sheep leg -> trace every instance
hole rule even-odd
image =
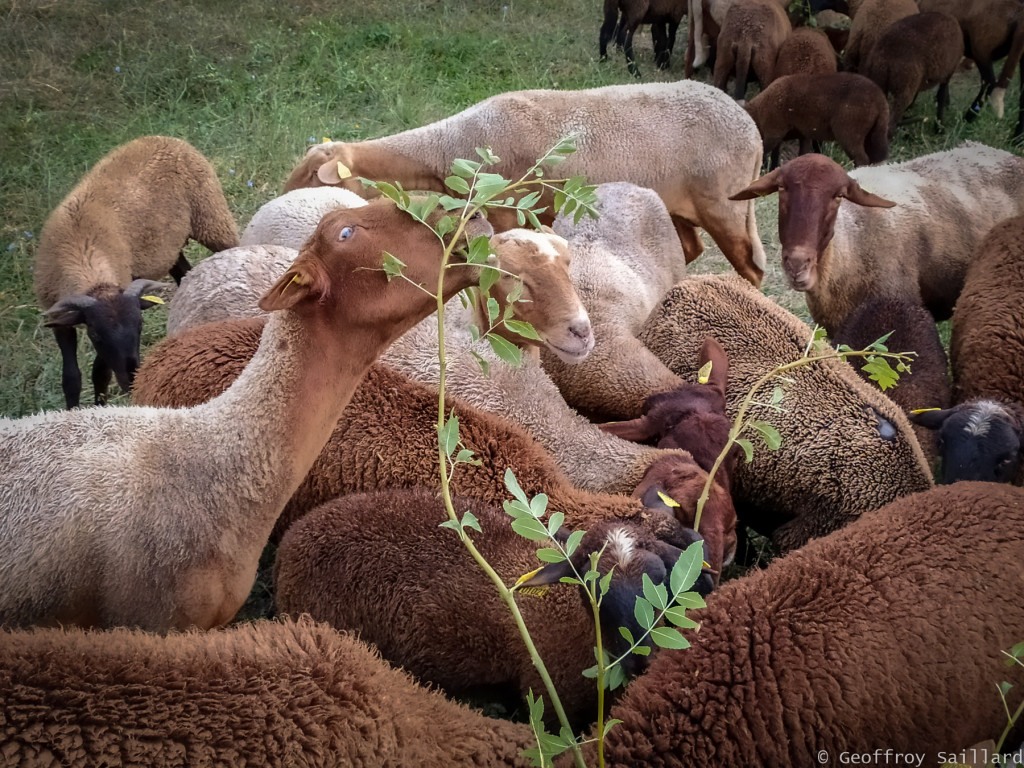
[[[756,287],[760,286],[765,271],[755,263],[753,245],[746,229],[745,220],[741,214],[745,213],[747,203],[718,203],[714,206],[706,206],[701,212],[701,224],[719,247],[736,272]]]
[[[62,377],[61,381],[67,409],[73,409],[79,405],[81,389],[81,374],[77,359],[77,329],[73,326],[68,327],[53,327],[53,332],[62,356]]]
[[[635,61],[633,45],[633,38],[636,28],[636,24],[629,23],[628,28],[625,35],[624,50],[628,65],[628,70],[631,75],[636,78],[640,78],[640,73]]]
[[[1024,142],[1024,71],[1020,78],[1020,95],[1019,100],[1017,125],[1011,138],[1011,142],[1018,145]]]
[[[98,355],[93,364],[91,377],[94,390],[94,399],[96,405],[106,405],[108,401],[108,392],[112,377],[112,370]]]
[[[174,265],[170,268],[169,273],[178,285],[180,285],[183,278],[187,272],[191,269],[191,265],[186,258],[183,252],[180,252]]]
[[[995,86],[996,81],[994,69],[992,63],[988,61],[979,60],[975,60],[981,80],[981,88],[973,101],[964,115],[964,121],[971,122],[977,119],[984,105]]]
[[[599,60],[603,61],[607,61],[607,50],[608,44],[618,32],[619,28],[619,17],[617,5],[609,9],[606,4],[605,16],[599,34]]]
[[[940,130],[945,119],[945,114],[950,102],[949,78],[939,85],[936,98],[937,118],[936,131]]]
[[[686,263],[688,264],[695,260],[703,251],[703,245],[697,233],[695,226],[681,217],[671,213],[671,218],[676,230],[682,246]]]
[[[799,144],[798,154],[801,155],[809,154],[812,150],[812,144],[811,140],[804,136],[800,136],[798,140]],[[814,151],[819,151],[820,149]]]
[[[670,49],[668,43],[668,34],[666,25],[660,22],[654,22],[651,26],[653,44],[654,48],[656,66],[663,71],[669,67],[669,57]]]

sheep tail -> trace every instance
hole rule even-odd
[[[737,100],[743,100],[746,92],[752,56],[752,48],[748,43],[744,42],[743,46],[737,46],[735,50],[735,79],[734,98]]]
[[[875,164],[887,160],[889,149],[889,111],[887,109],[880,112],[865,139],[865,150],[870,164]]]

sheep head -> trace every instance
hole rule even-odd
[[[325,311],[335,322],[342,321],[349,327],[374,330],[381,336],[395,338],[433,310],[444,246],[433,230],[396,206],[390,199],[379,198],[362,207],[335,209],[325,215],[291,267],[268,291],[258,304],[265,311],[288,309],[307,314]],[[443,292],[445,300],[478,280],[478,270],[455,263],[444,273]],[[492,228],[482,216],[475,216],[465,229],[467,241],[477,236],[492,234]],[[393,277],[383,269],[387,253],[402,262],[402,277]],[[456,262],[463,257],[461,244],[456,253]],[[439,217],[445,212],[437,210],[432,216]]]
[[[514,319],[531,324],[540,337],[540,342],[520,335],[502,326],[495,332],[518,345],[543,345],[565,362],[570,364],[581,362],[594,349],[595,339],[589,316],[573,285],[570,275],[570,258],[568,242],[545,226],[541,231],[514,229],[496,234],[491,241],[500,266],[505,273],[489,291],[503,313],[516,287],[521,285],[521,297],[512,305]],[[478,310],[482,322],[486,321],[486,309],[481,295]]]
[[[942,461],[941,470],[941,483],[950,483],[967,480],[1012,483],[1018,475],[1022,464],[1021,447],[1024,442],[1024,415],[1019,407],[988,400],[974,400],[946,409],[913,413],[909,417],[914,423],[939,432],[939,449]]]
[[[142,279],[131,282],[125,289],[109,284],[97,285],[84,294],[76,294],[62,298],[44,313],[44,325],[51,328],[70,327],[83,324],[97,354],[97,369],[105,369],[113,373],[121,389],[129,393],[140,359],[140,346],[143,310],[163,302],[159,298],[141,295],[146,291],[167,287],[163,283]]]
[[[807,154],[791,160],[732,196],[729,200],[747,200],[779,192],[779,236],[782,247],[783,267],[791,287],[799,291],[812,291],[817,285],[819,264],[833,236],[836,216],[842,199],[867,207],[892,207],[896,204],[864,190],[836,163],[823,155]]]

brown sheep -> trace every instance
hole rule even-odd
[[[678,28],[687,10],[687,0],[604,0],[604,14],[599,36],[599,56],[602,61],[607,60],[607,46],[614,35],[625,54],[630,74],[638,78],[641,74],[636,64],[632,43],[636,29],[642,24],[650,24],[654,47],[655,61],[658,69],[668,69]]]
[[[919,409],[948,408],[951,401],[951,388],[948,372],[948,361],[933,318],[927,310],[914,302],[893,298],[874,298],[866,301],[851,314],[836,333],[833,340],[836,344],[845,344],[856,350],[862,349],[889,333],[885,346],[892,351],[913,351],[917,353],[911,364],[911,372],[902,374],[897,385],[885,393],[908,414]],[[934,466],[938,448],[934,434],[924,427],[915,425],[914,430],[920,444],[930,464]],[[869,380],[869,374],[863,370],[864,362],[860,358],[848,360],[865,380]]]
[[[967,272],[962,293],[953,314],[950,348],[956,407],[946,411],[923,413],[915,417],[915,421],[940,431],[942,438],[942,481],[979,480],[1024,483],[1021,448],[1024,443],[1024,331],[1019,320],[1019,310],[1024,293],[1024,215],[998,223],[979,244]]]
[[[812,142],[836,140],[857,166],[881,162],[888,157],[889,108],[885,95],[877,85],[867,78],[853,73],[843,72],[827,74],[797,74],[780,77],[745,105],[762,134],[765,151],[771,155],[770,168],[778,167],[779,148],[784,139],[799,138],[801,155],[810,151]]]
[[[295,262],[259,301],[269,316],[261,339],[239,367],[237,378],[218,398],[181,410],[129,407],[59,411],[0,423],[0,625],[77,624],[84,626],[136,626],[154,631],[217,626],[232,619],[252,589],[261,553],[282,510],[311,467],[366,371],[389,343],[436,309],[436,301],[419,284],[438,285],[447,298],[477,281],[476,270],[465,266],[441,272],[443,245],[435,232],[384,198],[361,208],[337,210],[325,216]],[[380,266],[386,253],[401,254],[409,280],[389,281]],[[469,223],[468,235],[491,235],[491,226],[482,217]]]
[[[735,0],[726,14],[718,40],[713,80],[714,86],[726,91],[729,77],[735,74],[734,99],[744,100],[751,68],[762,89],[766,87],[773,81],[775,63],[779,48],[791,31],[792,26],[786,13],[775,0]]]
[[[146,136],[117,148],[100,160],[51,213],[44,226],[34,264],[34,285],[38,302],[45,311],[45,326],[52,328],[62,356],[62,387],[68,409],[78,406],[81,392],[81,374],[77,359],[77,325],[84,324],[97,352],[92,372],[96,405],[105,403],[112,374],[123,391],[129,391],[139,362],[142,322],[141,311],[158,303],[141,295],[169,272],[178,283],[190,266],[181,249],[191,237],[214,252],[239,245],[237,228],[212,165],[201,153],[184,141],[162,136]]]
[[[406,768],[472,768],[531,765],[520,752],[536,744],[529,726],[488,718],[417,684],[408,674],[391,668],[365,642],[302,618],[298,621],[259,622],[206,633],[184,633],[163,637],[122,629],[105,632],[57,629],[0,633],[0,760],[9,765],[91,768],[98,765],[145,765],[154,768],[187,768],[213,765]]]
[[[860,72],[877,40],[892,23],[905,17],[919,12],[916,0],[865,0],[857,3],[855,7],[851,3],[852,19],[849,37],[843,52],[843,68],[848,71]]]
[[[754,766],[808,766],[840,760],[840,754],[892,749],[901,753],[921,753],[925,765],[939,764],[938,751],[958,749],[990,737],[1007,718],[993,680],[1024,684],[1022,670],[1002,670],[1002,652],[1024,638],[1024,606],[1018,588],[1024,581],[1024,490],[987,483],[963,483],[905,497],[726,586],[709,596],[707,608],[693,615],[702,625],[689,650],[657,655],[644,675],[629,686],[610,714],[623,722],[610,731],[605,748],[608,766],[709,766],[739,768]]]
[[[420,488],[344,496],[316,508],[289,529],[276,550],[274,589],[277,609],[292,616],[307,613],[340,629],[351,629],[379,649],[385,659],[411,673],[424,684],[439,685],[452,696],[506,687],[516,697],[545,690],[507,606],[452,530],[438,526],[447,517],[437,492]],[[523,586],[555,585],[540,598],[522,594],[517,601],[538,651],[550,673],[568,718],[578,727],[594,721],[597,703],[595,681],[581,674],[595,663],[594,615],[577,588],[558,585],[559,577],[572,574],[563,564],[546,566]],[[599,523],[586,532],[572,560],[580,574],[589,566],[589,554],[604,551],[597,565],[601,575],[612,573],[610,590],[601,603],[600,616],[604,647],[614,659],[630,650],[617,628],[626,627],[637,640],[644,633],[633,612],[645,573],[655,584],[665,583],[681,551],[626,521]],[[498,506],[463,497],[452,498],[457,515],[472,511],[483,533],[468,531],[477,547],[507,586],[538,568],[538,544],[512,531],[510,517]],[[646,666],[644,657],[629,654],[623,659],[623,672],[633,677]],[[703,574],[700,591],[706,595],[712,586],[710,576]],[[553,709],[548,706],[549,721],[554,724]]]
[[[387,488],[438,487],[437,446],[437,392],[379,364],[372,367],[336,426],[327,446],[281,515],[274,533],[277,538],[311,508],[343,494]],[[513,468],[526,494],[547,493],[552,507],[565,513],[567,526],[588,528],[608,518],[642,518],[660,531],[660,516],[650,514],[639,501],[615,494],[594,494],[574,488],[549,455],[526,432],[506,420],[454,400],[447,405],[459,418],[461,440],[481,459],[481,465],[461,465],[453,480],[453,492],[497,504],[509,497],[504,485],[505,468]],[[202,325],[166,340],[154,348],[140,372],[133,398],[143,404],[176,407],[202,402],[222,392],[235,378],[258,345],[263,326],[261,317]],[[665,491],[684,506],[678,514],[685,525],[692,525],[706,475],[685,452],[654,460],[643,477],[649,483],[668,481]],[[716,493],[700,530],[708,544],[713,569],[719,570],[726,553],[735,549],[735,512],[727,495]]]
[[[837,56],[826,34],[819,29],[811,27],[800,27],[793,30],[779,48],[774,69],[774,77],[778,78],[793,74],[829,74],[837,71]]]
[[[937,121],[942,124],[950,100],[948,83],[957,70],[964,53],[963,38],[959,25],[953,17],[941,13],[927,12],[910,15],[891,24],[878,38],[866,60],[862,73],[877,83],[891,100],[889,122],[889,136],[893,136],[905,111],[919,93],[937,86]]]

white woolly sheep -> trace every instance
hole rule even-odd
[[[163,136],[146,136],[117,148],[100,160],[46,219],[34,265],[34,286],[38,302],[45,311],[45,325],[52,328],[62,356],[62,387],[67,408],[78,407],[81,390],[81,374],[77,359],[77,325],[84,324],[97,352],[91,375],[97,404],[105,403],[112,374],[123,391],[129,392],[140,355],[141,311],[156,304],[141,294],[157,285],[153,281],[170,273],[178,283],[190,267],[181,250],[191,237],[215,252],[238,245],[238,231],[213,167],[201,153],[184,141]]]
[[[897,298],[924,305],[937,320],[949,318],[963,284],[965,272],[978,242],[999,220],[1024,213],[1024,158],[980,144],[967,142],[957,148],[924,156],[902,163],[859,168],[847,174],[837,163],[816,154],[797,157],[733,196],[738,199],[752,199],[779,191],[779,236],[782,246],[782,264],[792,288],[803,291],[812,317],[832,335],[854,308],[871,296]]]
[[[315,229],[323,215],[339,207],[353,208],[365,205],[366,201],[358,195],[347,190],[329,187],[293,190],[269,201],[259,208],[243,231],[239,244],[243,246],[271,245],[284,246],[298,251]]]
[[[202,765],[301,766],[332,768],[343,765],[388,768],[473,768],[530,765],[520,752],[536,743],[529,726],[488,718],[417,684],[408,674],[391,668],[363,642],[324,625],[304,620],[245,624],[219,631],[181,633],[163,637],[122,629],[106,632],[60,629],[0,632],[0,738],[3,760],[9,764],[79,768],[116,764],[185,768]]]
[[[676,388],[683,382],[635,338],[644,321],[669,288],[685,276],[685,264],[667,212],[655,192],[628,183],[610,183],[597,186],[599,219],[584,218],[575,224],[570,216],[560,216],[555,220],[554,230],[568,241],[572,259],[569,275],[593,323],[596,343],[588,359],[570,365],[549,351],[542,351],[543,366],[569,404],[591,414],[599,413],[611,418],[630,418],[639,414],[642,403],[652,393]]]
[[[848,71],[860,72],[860,68],[867,59],[877,40],[892,23],[910,15],[917,14],[919,10],[916,0],[862,0],[853,11],[852,19],[848,41],[843,52],[843,68]]]
[[[917,754],[924,764],[938,765],[940,749],[954,750],[987,739],[1007,717],[992,679],[1024,684],[1021,670],[1000,671],[1002,653],[1024,637],[1024,607],[1017,589],[1002,586],[1024,582],[1024,490],[984,483],[945,486],[903,498],[732,583],[709,595],[707,608],[692,615],[702,625],[686,652],[658,654],[642,677],[632,683],[609,714],[623,722],[610,731],[605,746],[609,767],[714,765],[720,768],[747,768],[751,766],[808,766],[823,762],[821,755],[867,754],[883,745],[899,753]]]
[[[724,91],[731,75],[735,75],[733,97],[738,100],[744,99],[751,70],[762,88],[766,88],[774,78],[775,61],[780,47],[793,28],[784,9],[774,0],[735,0],[727,12],[718,38],[717,53],[713,78],[714,85]]]
[[[434,232],[383,199],[377,204],[329,213],[295,263],[260,300],[262,310],[272,312],[259,349],[235,384],[219,398],[190,409],[178,410],[137,407],[65,411],[0,422],[0,553],[0,625],[20,626],[58,622],[100,626],[133,625],[152,630],[216,626],[230,620],[249,594],[262,550],[282,509],[308,472],[364,373],[390,341],[433,310],[434,301],[408,281],[388,281],[380,266],[385,251],[402,255],[412,279],[436,285],[443,247]],[[472,268],[446,271],[445,292],[451,296],[474,281]],[[491,227],[482,218],[473,222],[473,231],[488,235]]]
[[[890,138],[894,135],[904,113],[919,93],[937,86],[937,121],[942,124],[950,100],[949,84],[964,55],[963,37],[959,25],[953,17],[943,13],[927,12],[913,14],[892,23],[877,39],[862,67],[862,72],[878,84],[890,99]]]
[[[763,275],[764,253],[757,232],[753,204],[733,205],[726,201],[728,192],[755,177],[761,165],[761,148],[755,126],[743,110],[713,87],[690,81],[612,86],[576,91],[536,90],[501,93],[444,120],[394,135],[355,143],[334,142],[313,146],[287,180],[285,190],[317,185],[342,185],[358,193],[365,190],[352,176],[402,183],[406,188],[447,192],[444,182],[456,158],[476,158],[475,148],[489,146],[501,160],[491,170],[517,179],[544,153],[567,135],[575,135],[578,150],[558,166],[558,177],[584,176],[590,183],[628,181],[656,190],[670,212],[688,262],[704,250],[695,227],[705,228],[740,275],[758,286]],[[497,230],[515,227],[500,211],[491,216]],[[550,204],[545,222],[551,224]]]
[[[847,364],[832,360],[788,372],[782,413],[763,408],[750,414],[773,424],[782,437],[779,450],[769,450],[752,434],[755,447],[753,462],[738,464],[731,490],[742,522],[771,537],[784,550],[801,546],[811,537],[822,536],[903,495],[927,489],[931,484],[931,473],[904,413],[874,386],[866,384]],[[648,320],[638,338],[671,369],[687,381],[695,380],[700,345],[707,336],[715,337],[729,357],[728,417],[734,419],[739,402],[760,378],[779,365],[798,359],[808,347],[811,331],[804,322],[733,276],[690,276],[673,288]],[[769,402],[777,381],[765,385],[754,395],[759,402]]]
[[[1024,217],[1019,216],[997,224],[978,245],[966,274],[964,288],[953,314],[950,353],[954,383],[954,409],[917,414],[913,419],[918,423],[940,432],[942,446],[942,481],[975,480],[1024,483],[1021,450],[1024,437],[1024,337],[1018,317],[1020,304],[1024,296]]]
[[[435,490],[417,489],[341,497],[315,509],[288,530],[275,553],[274,593],[278,610],[294,616],[305,613],[340,629],[350,629],[379,649],[385,659],[409,672],[425,684],[438,685],[451,695],[510,687],[515,697],[544,688],[509,610],[488,580],[467,556],[464,545],[451,530],[437,525],[447,517]],[[545,566],[523,586],[557,585],[540,598],[521,597],[519,601],[527,627],[553,679],[566,714],[576,727],[592,723],[596,714],[597,694],[594,682],[581,674],[594,664],[594,616],[577,589],[557,586],[560,577],[573,575],[566,563]],[[611,573],[610,590],[601,603],[600,616],[604,647],[614,659],[630,649],[618,629],[625,626],[637,640],[644,633],[633,611],[645,573],[655,585],[665,583],[682,550],[654,537],[635,523],[610,520],[588,529],[572,561],[582,574],[592,553],[602,552],[597,568],[602,575]],[[507,584],[538,568],[537,545],[512,531],[510,517],[497,506],[462,497],[452,499],[458,515],[472,510],[483,532],[472,536],[478,549]],[[636,676],[646,665],[642,656],[627,655],[622,666],[628,676]],[[704,595],[711,591],[711,578],[703,573],[699,589]],[[698,540],[691,531],[687,541]]]

